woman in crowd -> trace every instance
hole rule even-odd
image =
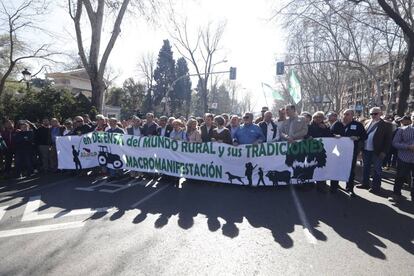
[[[312,120],[308,128],[308,135],[307,133],[308,138],[317,138],[328,137],[332,137],[334,136],[331,132],[330,128],[324,123],[325,117],[324,112],[320,111],[313,113]],[[325,192],[326,182],[327,181],[316,181],[317,189],[320,192]]]
[[[187,141],[187,135],[185,131],[184,125],[181,120],[177,119],[174,119],[172,123],[173,129],[171,133],[170,134],[170,138],[174,140],[178,140]]]
[[[197,120],[193,118],[190,118],[187,123],[187,138],[189,142],[201,143],[202,142],[201,135],[200,131],[198,129]]]
[[[231,134],[228,128],[225,127],[225,121],[223,117],[221,116],[216,116],[214,119],[214,121],[217,127],[213,129],[212,140],[213,141],[219,142],[221,143],[232,144],[232,139]]]

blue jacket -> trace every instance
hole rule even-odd
[[[266,139],[261,129],[258,125],[254,124],[250,124],[252,125],[241,125],[239,129],[235,133],[233,141],[238,143],[239,144],[252,144],[256,142],[264,142]]]

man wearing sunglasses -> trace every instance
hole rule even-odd
[[[363,153],[363,183],[356,187],[368,189],[371,193],[378,194],[380,190],[382,175],[382,167],[383,161],[387,154],[390,148],[392,140],[392,125],[381,118],[382,112],[379,107],[374,107],[370,109],[371,119],[364,125],[367,132],[367,138],[365,141]],[[371,165],[374,169],[372,176],[372,183],[370,184]]]
[[[255,144],[264,142],[266,138],[265,137],[263,133],[261,128],[257,125],[253,123],[253,114],[249,112],[246,112],[243,117],[243,120],[244,124],[240,126],[240,127],[235,133],[233,141],[233,145],[238,146],[236,145],[243,144]]]

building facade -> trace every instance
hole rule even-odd
[[[88,74],[84,68],[79,69],[69,70],[67,71],[50,73],[46,73],[46,78],[53,80],[54,86],[58,88],[62,88],[70,90],[74,95],[82,94],[91,100],[92,94],[92,89]],[[109,117],[115,117],[120,118],[121,109],[120,107],[104,105],[102,112],[104,116]]]

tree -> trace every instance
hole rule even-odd
[[[115,87],[111,89],[110,90],[106,98],[106,104],[108,104],[114,106],[121,106],[121,102],[124,97],[124,92],[122,88]]]
[[[25,41],[22,34],[24,31],[31,30],[40,30],[41,28],[36,24],[36,20],[46,12],[47,8],[47,1],[28,0],[24,1],[16,8],[12,5],[6,5],[4,1],[1,0],[0,21],[2,26],[0,30],[5,32],[0,35],[0,97],[3,92],[6,81],[12,74],[15,69],[24,61],[32,59],[41,59],[51,61],[52,56],[58,54],[57,52],[52,52],[49,44],[44,43],[40,45],[36,45],[35,43]]]
[[[157,61],[154,54],[152,53],[147,53],[142,55],[139,61],[138,65],[138,69],[144,79],[147,88],[146,103],[146,107],[149,111],[153,109],[152,96],[153,98],[152,94],[154,83],[154,72],[156,65],[156,61]]]
[[[134,79],[130,78],[125,80],[122,87],[123,93],[123,97],[121,101],[121,117],[125,119],[129,118],[133,115],[137,115],[137,113],[141,111],[145,112],[149,112],[151,110],[144,110],[143,107],[144,100],[144,96],[146,92],[146,88],[145,84],[138,82],[134,81]]]
[[[195,69],[200,85],[199,95],[202,101],[202,112],[208,112],[208,92],[207,85],[214,66],[214,61],[220,48],[220,44],[226,25],[225,21],[214,24],[210,21],[206,26],[198,28],[196,39],[192,41],[189,34],[187,18],[180,22],[175,16],[175,11],[171,12],[170,20],[174,29],[171,35],[175,43],[175,46],[178,52],[187,60],[192,64]]]
[[[407,102],[410,92],[411,81],[410,77],[412,69],[414,57],[414,21],[413,12],[414,0],[394,0],[390,3],[385,0],[376,0],[381,9],[382,14],[377,7],[367,0],[348,0],[357,4],[364,3],[369,12],[381,16],[386,16],[392,19],[401,29],[404,35],[404,38],[407,45],[407,51],[404,60],[404,66],[399,78],[401,83],[399,94],[399,99],[398,103],[397,114],[403,116],[408,107]]]
[[[173,113],[176,111],[180,111],[184,113],[187,118],[190,112],[191,98],[191,85],[192,85],[190,77],[188,76],[189,70],[185,58],[180,57],[177,61],[176,68],[176,74],[177,80],[174,87],[171,105]]]
[[[176,79],[175,70],[175,61],[173,57],[173,54],[169,40],[168,39],[163,41],[163,45],[160,49],[157,61],[157,66],[154,72],[154,79],[156,83],[154,87],[154,94],[153,99],[154,105],[158,105],[164,97],[171,98],[170,91],[174,88],[172,87],[173,83]],[[164,102],[164,112],[167,107],[167,102]]]
[[[121,31],[121,24],[128,7],[130,0],[116,1],[94,0],[68,0],[69,13],[74,23],[79,54],[83,65],[90,79],[92,88],[92,105],[96,106],[102,112],[103,98],[106,87],[104,80],[104,74],[110,54]],[[101,42],[105,12],[105,8],[109,8],[112,14],[116,14],[116,18],[114,22],[110,38],[106,45],[103,53],[101,53]],[[91,31],[90,45],[88,49],[90,53],[86,54],[86,49],[84,45],[84,38],[81,25],[83,8],[86,10]]]

